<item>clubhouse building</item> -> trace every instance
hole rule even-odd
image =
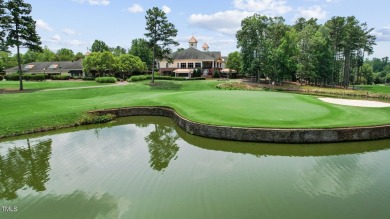
[[[189,48],[179,51],[173,53],[169,56],[175,61],[173,63],[169,63],[165,60],[161,60],[158,64],[160,74],[168,76],[183,77],[187,77],[191,78],[192,74],[195,69],[200,69],[202,73],[202,77],[211,77],[216,70],[220,71],[225,65],[224,60],[222,56],[220,51],[209,51],[209,46],[206,42],[202,47],[202,50],[197,50],[198,42],[193,36],[188,42],[189,44]]]

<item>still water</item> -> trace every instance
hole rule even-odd
[[[153,117],[129,117],[104,126],[90,126],[58,132],[47,133],[43,136],[32,135],[0,142],[0,218],[46,219],[63,218],[70,219],[109,218],[250,218],[390,218],[390,140],[354,143],[303,145],[271,144],[246,143],[208,139],[190,135],[182,131],[169,118]]]

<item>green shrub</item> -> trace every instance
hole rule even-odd
[[[51,76],[51,79],[54,80],[69,80],[70,78],[70,76],[68,75],[55,75]]]
[[[252,91],[267,90],[267,88],[254,87],[241,82],[233,82],[229,83],[225,83],[219,84],[216,86],[216,88],[226,90],[247,90]]]
[[[101,83],[116,83],[117,81],[118,80],[114,77],[99,77],[95,79],[96,82]]]
[[[216,70],[213,75],[213,78],[219,78],[220,76],[220,74],[218,70]]]
[[[90,124],[105,123],[113,120],[117,117],[115,115],[111,114],[100,115],[92,114],[85,114],[87,115],[83,115],[83,117],[75,124],[78,125],[85,125]]]
[[[0,77],[0,81],[3,81],[4,78],[1,74]]]
[[[173,77],[172,80],[179,81],[183,81],[188,80],[184,77]]]
[[[200,77],[194,77],[192,78],[188,79],[190,80],[206,80],[206,78]]]
[[[45,79],[45,75],[43,74],[25,74],[24,76],[23,74],[23,79],[27,81],[44,81]]]
[[[201,77],[202,74],[201,69],[195,69],[193,73],[193,77],[196,78]]]
[[[130,77],[127,81],[129,82],[133,82],[138,81],[146,80],[148,79],[147,76],[143,75],[137,75],[139,76],[134,76]]]
[[[17,73],[11,73],[13,74],[8,74],[3,77],[8,81],[18,81],[19,79],[19,74]]]
[[[82,77],[82,80],[89,81],[94,81],[95,79],[95,77]]]

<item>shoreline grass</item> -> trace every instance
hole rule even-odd
[[[112,108],[138,106],[166,106],[174,108],[179,114],[193,121],[209,124],[243,127],[296,128],[325,128],[355,126],[365,126],[390,124],[390,108],[364,108],[335,105],[323,102],[312,96],[279,92],[259,91],[235,91],[221,90],[214,88],[221,82],[210,80],[212,81],[159,81],[159,86],[149,86],[149,82],[144,81],[132,83],[126,86],[119,86],[94,88],[79,90],[59,90],[47,92],[20,93],[0,95],[0,116],[1,120],[0,127],[0,137],[23,132],[54,127],[66,127],[75,124],[87,111]]]

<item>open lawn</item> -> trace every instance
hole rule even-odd
[[[278,92],[260,91],[237,91],[219,90],[215,88],[219,81],[157,81],[157,86],[149,86],[147,81],[143,81],[120,86],[92,88],[88,89],[40,91],[28,93],[0,94],[0,136],[8,135],[38,128],[73,124],[80,119],[82,115],[91,110],[133,106],[171,106],[181,115],[191,120],[204,123],[220,125],[252,127],[293,128],[322,128],[375,125],[390,124],[390,108],[369,108],[344,106],[326,103],[313,96]],[[56,82],[37,82],[46,87],[55,88],[45,84]],[[40,89],[38,86],[33,89]]]
[[[382,85],[360,85],[358,86],[357,87],[357,88],[371,92],[376,93],[381,93],[390,94],[390,86]]]
[[[23,88],[26,90],[41,90],[45,89],[64,88],[72,88],[79,87],[94,86],[109,85],[107,84],[101,84],[94,81],[76,81],[71,80],[67,81],[44,81],[40,82],[32,81],[23,81]],[[19,81],[0,81],[0,89],[13,90],[19,90]]]

